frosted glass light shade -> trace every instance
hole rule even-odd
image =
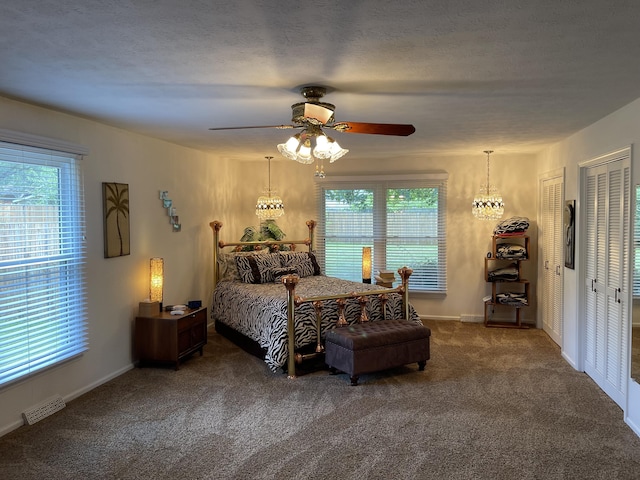
[[[350,151],[347,149],[342,148],[338,143],[338,142],[332,140],[330,143],[331,147],[330,152],[331,154],[330,163],[334,162]]]
[[[296,134],[288,139],[284,144],[278,144],[277,147],[278,151],[286,158],[292,160],[297,160],[297,151],[300,144],[300,134]]]
[[[331,155],[331,146],[329,141],[325,135],[319,135],[316,139],[316,145],[313,150],[313,154],[316,158],[321,159],[328,159]]]

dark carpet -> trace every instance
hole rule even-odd
[[[63,410],[31,426],[25,426],[0,438],[0,478],[5,479],[418,479],[640,479],[640,439],[624,424],[622,411],[584,374],[574,370],[561,358],[559,348],[540,330],[488,329],[479,324],[439,321],[424,322],[432,329],[431,359],[422,373],[415,364],[361,377],[359,386],[351,387],[346,375],[331,375],[325,370],[288,380],[284,374],[272,374],[265,365],[212,331],[203,356],[195,355],[177,371],[159,368],[134,369],[69,403]]]

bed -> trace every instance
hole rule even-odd
[[[404,266],[399,272],[402,282],[397,288],[384,288],[376,285],[354,282],[322,275],[312,247],[315,222],[307,221],[309,237],[301,241],[225,242],[220,240],[221,221],[210,222],[214,241],[214,288],[211,305],[211,314],[217,332],[230,339],[246,350],[262,358],[272,371],[286,370],[290,378],[296,377],[296,364],[322,355],[324,335],[329,329],[358,322],[377,321],[389,318],[405,318],[421,323],[417,314],[408,301],[408,281],[412,271]]]

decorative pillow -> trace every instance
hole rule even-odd
[[[274,283],[282,283],[283,276],[292,275],[299,275],[297,268],[293,267],[278,267],[271,270],[274,277]]]
[[[261,250],[250,252],[237,252],[223,253],[218,257],[219,273],[219,280],[225,280],[240,281],[240,277],[237,268],[235,259],[240,256],[259,255],[264,255],[269,253],[268,248],[263,250]]]
[[[320,267],[314,254],[310,252],[281,252],[280,255],[282,267],[290,267],[292,266],[296,268],[300,277],[303,277],[321,274]]]
[[[280,268],[280,260],[278,254],[265,254],[241,256],[236,256],[235,260],[240,280],[245,283],[269,283],[274,281],[273,268]]]

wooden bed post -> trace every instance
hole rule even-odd
[[[222,222],[218,221],[214,221],[209,224],[213,231],[213,287],[215,290],[219,277],[219,271],[218,260],[219,250],[218,246],[219,238],[219,232],[222,227]]]
[[[295,326],[294,321],[295,299],[295,288],[300,278],[296,275],[288,275],[281,279],[287,290],[287,312],[288,346],[288,378],[292,379],[296,378],[295,367],[295,358],[294,354],[295,350]]]
[[[409,301],[408,297],[409,293],[408,282],[409,282],[409,278],[413,272],[411,268],[405,266],[397,270],[402,280],[403,291],[402,293],[403,309],[404,320],[409,320]]]

